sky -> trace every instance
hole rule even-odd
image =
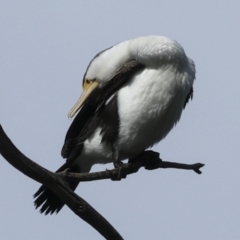
[[[203,174],[199,175],[191,171],[168,169],[149,171],[143,169],[119,182],[105,180],[80,184],[76,192],[87,201],[112,223],[124,239],[209,240],[240,239],[240,160],[240,112],[239,90],[240,86],[240,43],[240,2],[235,0],[169,1],[78,1],[44,1],[14,1],[0,1],[0,123],[15,145],[27,156],[48,169],[54,171],[64,163],[60,153],[64,138],[71,121],[67,118],[67,114],[80,95],[83,75],[90,60],[100,51],[121,41],[145,35],[164,35],[176,40],[183,46],[187,55],[195,61],[197,73],[194,88],[194,97],[184,110],[180,121],[170,134],[153,149],[159,151],[163,160],[186,163],[204,163]],[[1,196],[0,239],[32,239],[41,240],[56,239],[60,240],[71,239],[104,239],[97,232],[65,206],[58,215],[44,216],[34,209],[32,196],[40,185],[16,170],[0,156],[0,188]],[[93,171],[112,169],[112,164],[94,166]]]

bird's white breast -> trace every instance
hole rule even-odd
[[[118,97],[119,109],[120,123],[119,142],[122,158],[126,158],[133,157],[155,144],[165,137],[180,118],[186,97],[192,85],[192,80],[184,73],[176,72],[173,66],[167,66],[157,69],[146,69],[139,74],[135,75],[131,82],[119,91]]]

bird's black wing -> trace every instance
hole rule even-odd
[[[115,136],[118,132],[118,128],[114,127],[118,122],[117,101],[117,97],[116,92],[128,82],[135,73],[142,70],[145,66],[135,60],[131,60],[123,65],[109,81],[105,85],[100,88],[95,89],[86,102],[80,110],[75,118],[72,123],[66,135],[64,144],[61,153],[63,157],[68,159],[67,161],[72,161],[75,157],[79,155],[82,149],[83,143],[94,131],[98,126],[102,126],[102,141],[108,142],[112,142]]]

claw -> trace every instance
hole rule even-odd
[[[130,164],[124,164],[123,162],[119,161],[114,161],[114,166],[117,170],[118,168],[118,173],[117,177],[113,177],[112,180],[116,181],[120,181],[121,179],[125,179],[128,173],[128,165]]]
[[[117,181],[116,180],[120,181],[119,180],[126,178],[128,171],[127,167],[128,165],[129,164],[125,164],[120,161],[119,156],[119,147],[117,142],[116,142],[112,145],[112,149],[113,163],[115,168],[118,169],[118,173],[117,177],[114,177],[110,179]]]

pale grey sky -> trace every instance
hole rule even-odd
[[[173,239],[184,240],[219,239],[240,239],[240,157],[240,102],[239,98],[240,88],[240,32],[240,2],[232,0],[226,1],[186,1],[72,1],[24,1],[0,1],[0,123],[19,149],[43,166],[54,171],[63,163],[60,152],[67,129],[71,123],[66,116],[68,112],[78,98],[81,91],[82,78],[88,63],[95,54],[103,49],[123,40],[149,34],[165,35],[178,41],[184,48],[188,56],[195,61],[197,72],[197,79],[194,86],[194,98],[187,106],[177,127],[161,142],[154,149],[161,152],[163,160],[189,163],[202,162],[206,164],[201,175],[186,171],[172,170],[141,171],[120,182],[102,181],[81,184],[76,191],[91,204],[116,227],[125,239]],[[16,170],[1,158],[0,179],[1,202],[0,207],[0,239],[37,239],[56,239],[60,240],[73,239],[103,239],[99,234],[65,207],[58,215],[48,216],[41,215],[34,209],[32,196],[40,185]],[[93,167],[95,171],[113,167],[108,165]]]

